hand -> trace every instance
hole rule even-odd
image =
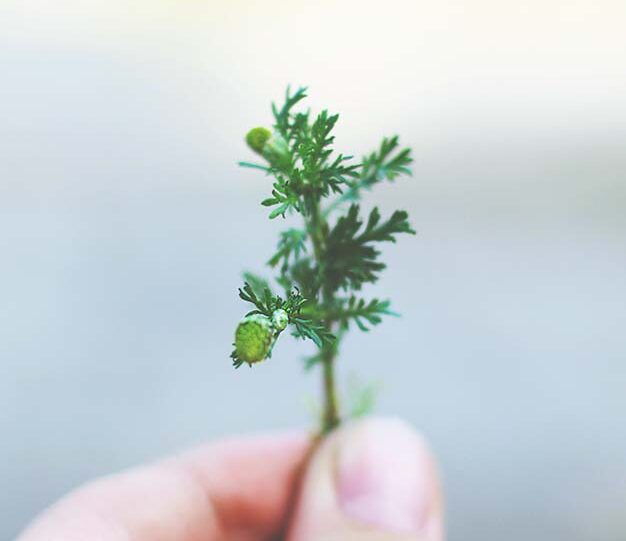
[[[71,494],[51,508],[19,537],[18,541],[249,541],[274,539],[282,535],[290,541],[400,541],[404,540],[443,541],[441,495],[433,461],[423,441],[407,424],[397,420],[369,419],[348,424],[330,435],[314,452],[301,479],[299,475],[307,457],[310,441],[305,434],[296,433],[237,439],[211,444],[172,458],[99,480]]]

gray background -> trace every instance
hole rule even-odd
[[[269,190],[264,176],[235,167],[236,160],[252,158],[241,140],[249,126],[270,122],[268,100],[279,99],[287,83],[311,85],[311,105],[342,112],[338,147],[358,155],[376,145],[381,136],[398,132],[416,154],[415,177],[382,187],[368,197],[388,212],[400,205],[410,211],[419,234],[385,250],[390,269],[369,293],[392,298],[403,319],[389,321],[368,335],[349,336],[342,353],[341,376],[383,382],[377,411],[405,417],[426,433],[440,459],[447,493],[451,540],[622,540],[626,534],[626,338],[626,178],[626,88],[623,2],[384,2],[146,2],[3,2],[0,11],[0,480],[0,539],[12,538],[37,511],[84,480],[223,434],[312,425],[307,405],[318,393],[317,374],[303,375],[299,360],[308,347],[286,338],[268,363],[253,370],[232,371],[228,358],[233,329],[244,308],[235,295],[243,268],[261,271],[283,223],[268,221],[258,203]]]

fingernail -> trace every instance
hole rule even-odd
[[[422,531],[427,519],[430,486],[426,449],[421,439],[405,422],[390,420],[372,420],[362,423],[340,448],[338,458],[337,487],[340,507],[343,513],[354,521],[394,533],[416,533]]]

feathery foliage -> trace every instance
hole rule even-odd
[[[384,316],[394,315],[388,300],[366,299],[357,295],[366,284],[375,282],[384,268],[379,247],[381,243],[395,242],[401,233],[414,234],[405,211],[397,210],[384,219],[377,207],[364,216],[359,201],[365,191],[386,180],[393,181],[402,175],[410,175],[411,150],[400,147],[398,136],[383,139],[379,148],[356,162],[352,155],[335,152],[333,131],[340,116],[324,110],[314,117],[309,111],[295,111],[296,107],[306,98],[306,88],[299,88],[293,95],[288,88],[282,105],[272,104],[273,132],[263,128],[254,128],[247,136],[248,145],[265,160],[263,164],[240,162],[242,166],[261,170],[273,178],[269,196],[260,203],[269,209],[269,219],[300,214],[301,226],[288,228],[280,234],[276,249],[266,263],[277,271],[276,284],[285,291],[283,296],[276,294],[265,280],[249,273],[245,275],[246,283],[239,291],[240,298],[254,307],[246,316],[248,325],[258,324],[260,339],[267,340],[266,333],[272,333],[268,357],[280,332],[288,324],[294,337],[312,340],[318,351],[305,361],[308,368],[321,364],[323,369],[324,401],[323,430],[328,431],[341,422],[334,380],[334,366],[341,339],[352,326],[366,332],[381,322]],[[244,364],[236,343],[232,356],[235,367]],[[367,405],[369,409],[374,394],[368,390]]]

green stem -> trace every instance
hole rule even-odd
[[[331,431],[341,423],[340,417],[335,380],[334,362],[335,358],[334,348],[326,346],[326,350],[323,356],[323,377],[324,399],[324,408],[322,422],[322,432],[327,433]]]
[[[324,345],[322,352],[323,411],[322,420],[322,433],[327,434],[341,423],[338,403],[334,364],[337,349],[335,345]],[[326,222],[321,213],[319,203],[312,197],[310,208],[310,219],[307,224],[313,246],[314,255],[319,269],[323,263],[323,255],[325,248],[325,238]],[[332,294],[325,289],[322,282],[322,301],[328,308],[332,303]],[[333,320],[326,320],[325,324],[329,330],[332,330]]]

